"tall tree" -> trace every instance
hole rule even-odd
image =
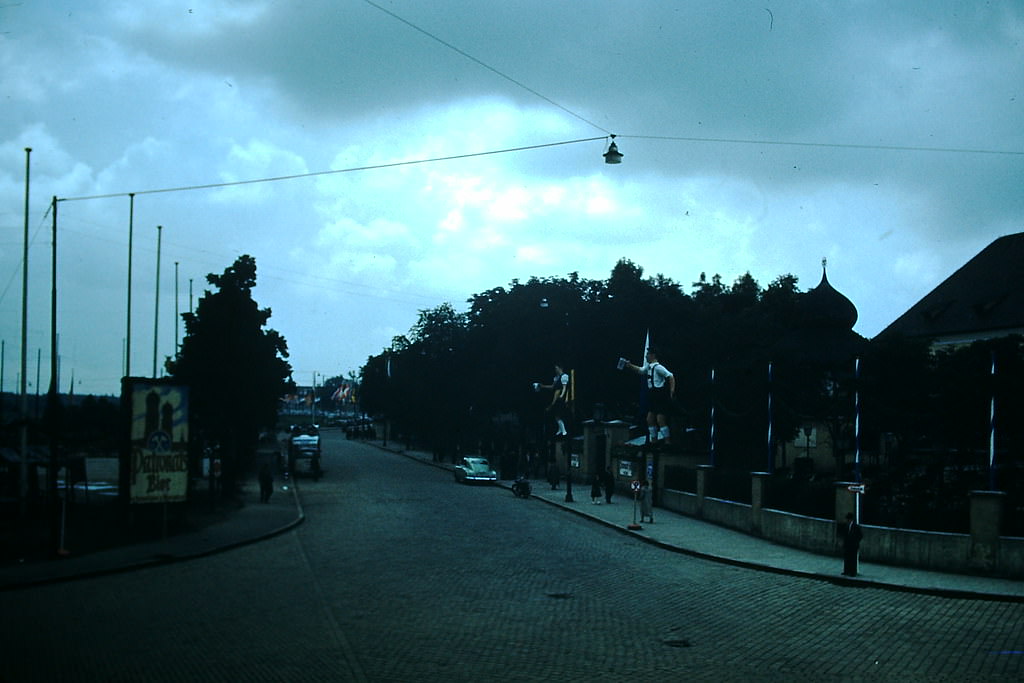
[[[219,443],[222,448],[222,473],[226,485],[234,485],[248,457],[253,456],[260,429],[275,426],[279,399],[292,387],[286,340],[276,330],[264,328],[271,315],[270,308],[260,309],[251,296],[256,283],[256,262],[251,256],[242,255],[220,275],[208,274],[207,281],[219,291],[207,291],[199,300],[195,313],[183,313],[186,333],[177,355],[165,363],[169,374],[190,387],[190,402],[197,432],[205,439]]]

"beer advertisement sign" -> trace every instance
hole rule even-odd
[[[130,503],[182,502],[186,500],[188,484],[188,463],[187,450],[189,435],[187,387],[159,381],[133,378],[126,387],[130,404],[130,453],[128,490]]]

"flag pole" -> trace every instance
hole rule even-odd
[[[22,518],[27,517],[28,507],[28,414],[27,391],[27,332],[28,308],[29,226],[30,162],[31,148],[26,146],[24,209],[24,241],[23,254],[21,350],[20,395],[21,424],[20,429],[21,464],[19,476],[20,514]]]
[[[768,473],[773,473],[774,458],[773,445],[773,406],[772,402],[773,382],[773,365],[771,361],[768,364],[768,387],[767,400],[768,418],[767,441],[767,460],[768,464],[767,469]]]
[[[716,437],[715,428],[716,424],[715,405],[715,385],[716,373],[715,368],[711,368],[710,411],[710,424],[709,437],[710,453],[709,464],[713,467],[715,466],[716,446]]]
[[[995,390],[996,362],[995,351],[991,350],[991,364],[990,375],[992,380],[991,384],[990,413],[989,457],[988,473],[989,475],[989,490],[995,491],[995,469],[994,465],[996,438],[996,401]]]

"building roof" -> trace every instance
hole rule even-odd
[[[999,237],[883,330],[878,336],[902,335],[907,337],[932,339],[937,342],[966,342],[1024,332],[1024,232]]]

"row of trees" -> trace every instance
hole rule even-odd
[[[417,440],[443,453],[461,444],[473,449],[499,431],[519,447],[531,448],[543,440],[545,397],[531,391],[531,382],[549,383],[555,363],[575,370],[577,418],[621,418],[638,424],[638,380],[634,374],[615,370],[620,355],[639,363],[646,333],[679,381],[677,427],[693,427],[690,448],[707,450],[711,405],[716,406],[716,466],[746,471],[789,464],[798,452],[778,464],[770,459],[785,457],[779,449],[809,423],[829,425],[840,471],[854,445],[854,394],[861,400],[861,447],[870,463],[880,454],[885,464],[912,463],[917,455],[934,462],[985,468],[989,438],[989,412],[993,396],[999,409],[998,458],[1004,464],[1021,452],[1024,409],[1018,388],[1024,375],[1024,349],[1018,336],[932,353],[927,342],[895,338],[869,341],[823,317],[792,275],[781,275],[764,288],[747,273],[727,286],[718,275],[708,279],[702,273],[689,291],[665,276],[645,277],[640,266],[622,259],[604,282],[571,275],[564,278],[533,278],[473,295],[464,314],[445,304],[422,312],[408,334],[394,338],[391,347],[369,358],[362,370],[361,405],[365,412],[387,416],[404,439]],[[769,390],[774,445],[768,446]],[[991,359],[997,358],[999,373],[990,375]],[[855,373],[855,358],[860,358],[860,375]]]

